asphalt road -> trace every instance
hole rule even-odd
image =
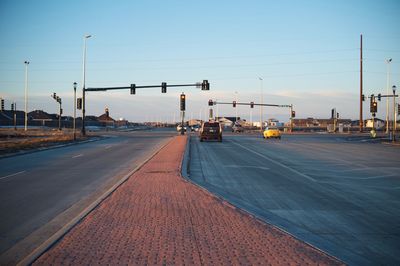
[[[334,135],[284,135],[281,140],[264,140],[259,136],[225,135],[223,142],[206,142],[200,143],[198,137],[192,136],[190,146],[189,179],[264,220],[321,249],[351,265],[400,265],[400,147],[354,140]]]
[[[108,133],[107,138],[98,141],[42,151],[14,157],[0,159],[0,211],[1,215],[0,228],[0,257],[21,256],[27,255],[22,253],[30,251],[25,245],[36,246],[40,241],[45,240],[83,209],[92,202],[120,179],[140,164],[163,145],[173,135],[177,133],[173,131],[165,132],[159,131],[151,132]],[[31,237],[33,241],[19,245],[24,239],[38,231],[40,231],[40,236]],[[23,252],[20,254],[8,254],[13,246],[12,253]],[[46,230],[40,230],[47,225]],[[47,226],[51,222],[51,226]]]

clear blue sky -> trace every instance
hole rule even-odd
[[[400,1],[354,1],[350,0],[338,1],[116,1],[37,1],[1,0],[0,8],[0,97],[5,98],[7,110],[12,100],[22,109],[24,90],[24,61],[29,60],[29,110],[39,109],[52,113],[57,111],[56,102],[49,96],[54,91],[63,98],[65,114],[72,115],[73,81],[77,82],[80,89],[82,84],[82,59],[83,37],[86,33],[94,36],[87,41],[87,87],[142,85],[159,84],[164,81],[170,84],[191,83],[208,79],[212,89],[206,93],[194,88],[183,89],[187,95],[187,118],[204,116],[209,98],[232,102],[237,91],[238,101],[249,101],[260,102],[260,81],[257,77],[263,77],[263,90],[265,102],[277,104],[294,104],[298,117],[328,118],[331,108],[336,107],[343,118],[358,119],[359,67],[359,39],[362,32],[364,40],[364,94],[386,93],[387,64],[384,59],[393,58],[391,65],[391,85],[396,84],[400,91]],[[123,117],[133,121],[178,119],[178,96],[183,90],[169,88],[167,94],[161,94],[159,89],[138,90],[136,95],[130,95],[128,91],[91,93],[87,97],[87,114],[102,115],[106,106],[110,108],[111,116],[115,118]],[[288,119],[288,111],[284,109],[265,108],[266,118]],[[231,106],[219,106],[220,115],[234,116],[235,111]],[[249,119],[250,107],[239,107],[239,116]],[[380,102],[378,117],[386,117],[386,103]],[[259,110],[255,108],[252,115],[254,120],[258,119]],[[369,116],[367,101],[364,106],[365,116]]]

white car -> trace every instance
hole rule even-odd
[[[177,131],[180,132],[181,132],[182,126],[180,125],[177,126]],[[184,128],[183,128],[186,133],[187,128],[185,125]]]

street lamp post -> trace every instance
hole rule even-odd
[[[392,62],[392,58],[386,60],[387,68],[387,91],[386,95],[389,95],[390,73],[390,63]],[[386,134],[389,134],[389,99],[387,96],[386,101]]]
[[[73,83],[74,89],[74,111],[73,128],[73,139],[75,142],[76,138],[76,92],[77,82],[75,82]]]
[[[260,77],[259,76],[260,84],[261,97],[260,114],[260,130],[262,134],[263,131],[263,105],[262,107],[263,103],[263,79]]]
[[[235,106],[235,124],[237,124],[238,119],[238,115],[237,108],[239,107]],[[235,101],[237,104],[237,96],[238,92],[236,90],[235,92]]]
[[[395,98],[396,86],[393,85],[392,87],[393,95],[393,126],[392,141],[395,142],[396,123],[396,109]]]
[[[85,127],[85,80],[86,70],[85,72],[86,64],[86,40],[92,36],[90,35],[85,35],[83,39],[84,39],[83,56],[83,71],[82,94],[82,135],[84,135],[86,134]]]
[[[216,115],[218,122],[219,120],[219,107],[217,103],[216,108]],[[218,102],[218,99],[215,99],[216,102]]]
[[[25,66],[25,109],[25,123],[24,121],[25,127],[25,131],[27,131],[28,113],[27,115],[28,99],[28,81],[28,69],[29,61],[26,61],[24,62]]]

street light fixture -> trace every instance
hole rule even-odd
[[[86,40],[91,37],[93,36],[89,35],[85,35],[83,39],[84,40],[83,55],[83,71],[82,94],[82,135],[84,135],[86,134],[85,127],[85,85],[86,67]]]
[[[28,84],[28,69],[29,61],[26,61],[24,62],[25,66],[25,109],[25,126],[24,130],[27,131],[27,126],[28,116],[27,112],[28,102]]]

